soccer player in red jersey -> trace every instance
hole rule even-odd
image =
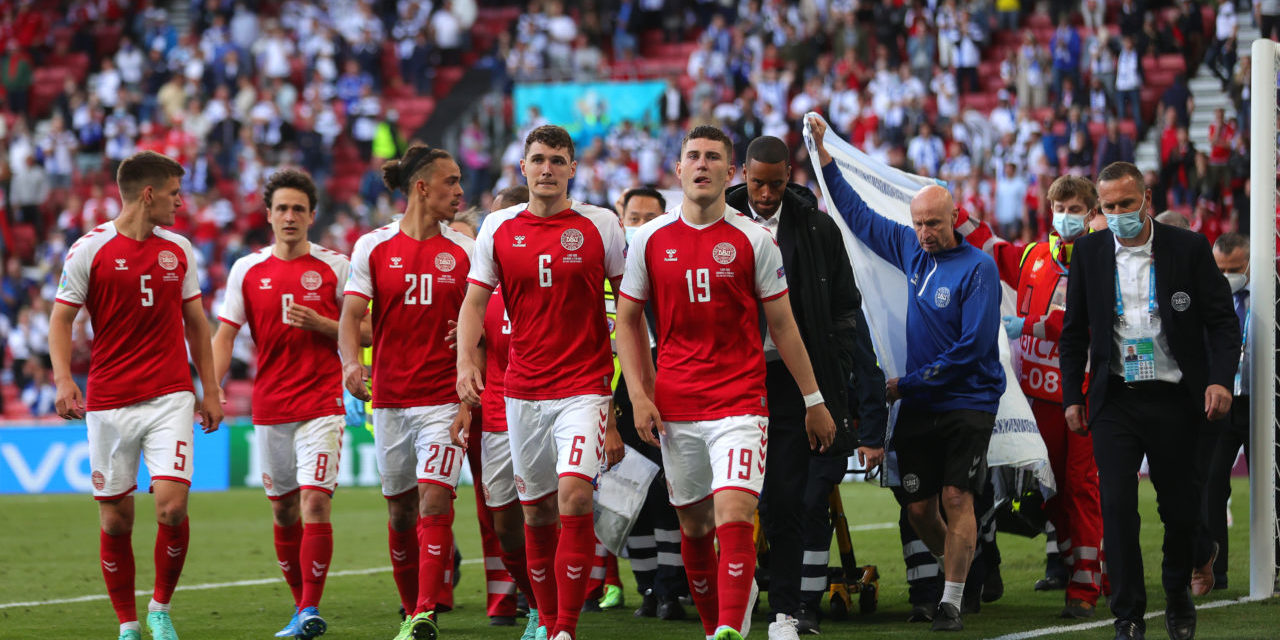
[[[93,483],[100,516],[100,560],[110,599],[120,623],[120,640],[139,640],[141,631],[136,612],[134,559],[131,538],[135,508],[133,499],[140,457],[146,462],[152,481],[158,526],[154,555],[157,576],[146,622],[155,640],[177,640],[169,615],[170,600],[185,561],[189,537],[187,509],[192,463],[193,414],[198,406],[205,433],[214,431],[223,417],[211,353],[209,324],[201,303],[194,253],[188,240],[160,227],[172,225],[182,202],[180,192],[181,164],[156,152],[140,152],[124,160],[116,173],[123,206],[119,216],[84,235],[69,249],[50,322],[49,345],[57,390],[57,413],[66,419],[86,419]],[[81,305],[89,312],[94,329],[87,400],[70,375],[72,325]],[[184,337],[204,386],[203,399],[197,401],[189,372]]]
[[[467,403],[478,404],[483,390],[480,344],[484,316],[492,291],[501,286],[511,326],[509,358],[504,380],[505,405],[516,491],[523,505],[527,566],[542,628],[557,640],[572,640],[585,596],[595,545],[592,517],[592,485],[605,455],[610,410],[611,349],[604,305],[604,285],[607,278],[617,287],[623,270],[624,235],[615,213],[568,199],[568,184],[575,172],[573,141],[564,129],[550,125],[534,129],[526,138],[521,168],[530,185],[530,202],[491,213],[485,220],[477,240],[475,258],[468,280],[472,283],[458,321],[458,394]],[[562,528],[557,541],[557,518]]]
[[[617,343],[639,433],[646,442],[661,447],[672,504],[677,507],[682,533],[681,552],[695,604],[707,636],[720,640],[738,640],[747,635],[756,594],[753,519],[766,468],[768,414],[764,358],[758,308],[762,308],[777,349],[804,396],[807,413],[805,420],[811,446],[825,450],[834,439],[835,425],[825,405],[792,314],[781,254],[769,231],[725,205],[724,190],[734,171],[732,141],[716,126],[698,126],[683,140],[676,170],[685,196],[682,206],[642,226],[632,241],[618,307]],[[643,312],[646,301],[654,306],[658,354],[656,377]]]
[[[258,365],[252,397],[253,420],[263,471],[263,486],[271,502],[278,563],[294,596],[294,617],[276,636],[309,639],[323,634],[327,626],[317,611],[332,556],[331,496],[336,486],[344,422],[341,365],[337,352],[338,319],[349,269],[348,258],[307,240],[307,233],[313,223],[317,197],[315,184],[307,174],[286,168],[272,175],[265,186],[263,195],[275,243],[236,261],[230,272],[219,317],[221,324],[214,339],[215,371],[220,381],[229,369],[235,336],[247,324],[258,350]]]
[[[389,541],[395,580],[406,612],[397,640],[434,638],[437,632],[435,619],[450,591],[445,576],[452,568],[453,499],[463,462],[463,448],[451,443],[450,433],[470,423],[470,410],[461,410],[454,385],[454,357],[446,342],[449,321],[456,318],[466,290],[465,276],[470,268],[473,240],[447,226],[463,198],[460,169],[448,151],[415,144],[400,159],[383,164],[383,178],[388,188],[401,190],[409,201],[402,219],[364,235],[355,244],[339,328],[339,343],[346,389],[358,398],[369,400],[368,374],[360,361],[360,322],[372,302],[374,436],[383,491],[389,509]]]

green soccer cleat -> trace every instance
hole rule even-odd
[[[162,611],[153,611],[148,613],[146,618],[147,626],[152,636],[153,640],[178,640],[178,636],[173,626],[168,612]]]
[[[624,606],[624,593],[622,588],[616,585],[605,585],[605,589],[603,597],[597,602],[601,610],[608,610],[618,608]]]
[[[141,635],[139,630],[129,629],[121,631],[118,640],[141,640]]]
[[[723,625],[718,627],[715,633],[714,640],[743,640],[743,635],[737,630],[727,625]]]
[[[413,619],[410,615],[402,619],[402,620],[398,634],[395,636],[394,640],[412,640]]]
[[[519,640],[536,640],[536,635],[539,628],[538,618],[538,613],[536,609],[529,609],[527,617],[527,624]]]
[[[404,640],[436,640],[438,633],[438,627],[434,617],[434,612],[430,611],[417,614],[410,619],[408,628],[409,636]]]

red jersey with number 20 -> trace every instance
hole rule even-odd
[[[689,224],[676,209],[644,225],[633,238],[620,294],[640,304],[652,299],[656,318],[658,351],[655,402],[664,419],[679,421],[711,420],[744,415],[768,416],[765,385],[765,365],[757,302],[774,300],[788,292],[781,254],[770,232],[729,207],[723,218],[701,228]]]
[[[267,247],[237,260],[230,271],[218,319],[238,328],[247,323],[257,348],[257,373],[253,384],[252,417],[254,425],[269,425],[304,421],[319,417],[343,414],[341,367],[336,340],[320,333],[288,324],[287,308],[294,304],[308,307],[327,319],[338,320],[343,299],[343,288],[348,278],[349,262],[345,256],[312,243],[308,254],[289,260],[279,258]]]
[[[157,227],[141,242],[118,233],[113,221],[95,227],[74,243],[68,252],[56,298],[57,302],[88,309],[94,333],[85,407],[90,411],[115,409],[178,391],[193,391],[186,350],[182,305],[201,296],[196,273],[196,263],[190,243],[180,235]]]
[[[510,355],[505,380],[505,396],[525,400],[548,400],[588,394],[609,395],[613,367],[604,299],[604,281],[623,275],[625,238],[617,216],[606,209],[574,202],[569,209],[545,218],[528,213],[523,204],[491,213],[485,220],[476,241],[475,257],[468,281],[492,290],[501,285],[512,327]]]
[[[465,295],[466,275],[471,267],[472,240],[442,224],[440,233],[421,242],[403,233],[398,222],[367,233],[357,241],[351,261],[351,270],[345,292],[372,301],[373,342],[373,408],[399,408],[459,403],[456,391],[456,357],[445,341],[451,319],[456,321]]]
[[[483,419],[482,430],[486,432],[503,432],[508,430],[505,412],[504,378],[508,364],[512,325],[506,311],[505,304],[501,289],[497,289],[491,296],[487,306],[483,324],[486,362],[485,366],[484,389],[481,396],[482,415]]]

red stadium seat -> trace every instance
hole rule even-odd
[[[404,98],[397,100],[395,104],[399,114],[399,124],[402,134],[407,138],[412,136],[426,121],[434,111],[436,101],[430,96]]]
[[[443,66],[437,68],[435,77],[433,81],[433,96],[438,99],[445,97],[453,87],[462,77],[465,73],[465,68],[458,66]]]
[[[123,33],[123,27],[119,24],[104,23],[98,25],[95,29],[94,34],[96,50],[99,56],[106,56],[111,55],[118,50],[120,41]]]
[[[1157,57],[1160,69],[1171,70],[1177,73],[1185,73],[1186,69],[1185,60],[1181,54],[1165,54]]]

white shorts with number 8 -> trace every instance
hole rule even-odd
[[[279,499],[302,489],[319,490],[331,495],[336,487],[345,419],[343,415],[317,417],[306,421],[267,425],[255,425],[255,433],[263,475],[262,479],[264,490],[270,499]]]

